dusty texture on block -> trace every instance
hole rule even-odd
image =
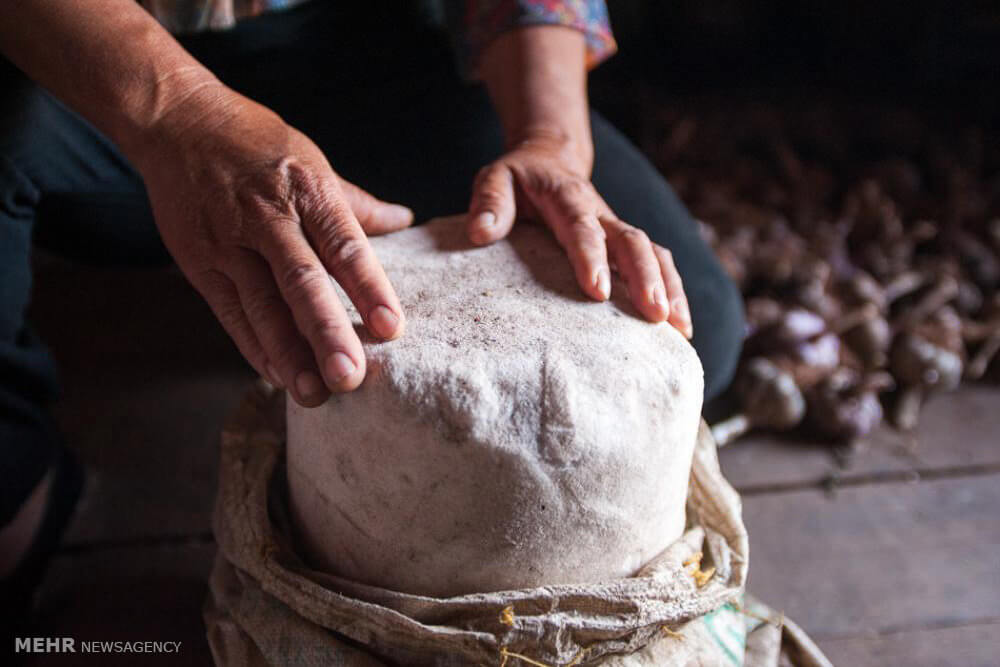
[[[399,591],[435,596],[594,581],[628,576],[682,535],[691,458],[699,423],[703,383],[701,366],[691,346],[670,325],[644,323],[628,305],[624,283],[616,283],[613,302],[595,303],[582,296],[563,252],[543,228],[518,224],[509,240],[484,248],[468,247],[458,221],[451,218],[374,240],[375,249],[398,292],[408,317],[408,333],[396,342],[365,341],[369,375],[358,391],[334,397],[317,409],[302,409],[289,400],[287,465],[292,514],[305,550],[314,565],[343,577]]]

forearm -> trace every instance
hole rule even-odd
[[[212,74],[191,56],[135,0],[91,0],[71,3],[60,0],[22,0],[8,10],[11,20],[0,22],[0,50],[22,70],[86,118],[122,148],[127,156],[134,159],[151,139],[151,130],[161,125],[165,119],[178,117],[177,111],[196,98],[222,97],[225,89]],[[194,118],[176,119],[180,122],[194,122]]]
[[[593,159],[593,149],[590,130],[586,83],[585,39],[579,31],[565,27],[547,25],[522,27],[499,36],[483,53],[480,70],[501,121],[507,145],[511,147],[528,140],[544,139],[559,142],[579,160],[589,175]]]

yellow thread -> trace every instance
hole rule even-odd
[[[556,667],[535,660],[526,656],[509,650],[505,647],[501,647],[500,652],[502,659],[499,667],[506,667],[509,658],[512,657],[523,661],[536,667]],[[581,662],[589,650],[588,648],[581,648],[571,661],[564,667],[573,667]]]
[[[776,621],[770,617],[762,616],[746,610],[742,605],[737,602],[731,602],[738,612],[746,616],[772,625],[780,629],[783,627],[785,619],[785,615],[783,611],[779,612],[781,617]]]
[[[514,657],[536,667],[553,667],[553,666],[540,662],[534,660],[526,656],[510,651],[506,647],[502,647],[500,652],[504,659],[501,663],[501,667],[505,666],[508,657]]]
[[[501,623],[510,627],[513,627],[515,623],[514,618],[515,618],[513,606],[507,606],[501,611],[500,618],[500,623]]]
[[[703,587],[712,577],[715,573],[716,567],[711,567],[706,570],[701,570],[701,564],[704,554],[700,551],[693,554],[681,564],[685,567],[691,567],[689,574],[693,577],[698,588]]]
[[[700,568],[700,564],[703,557],[703,552],[699,551],[692,555],[682,563],[683,567],[687,567],[693,564]]]
[[[675,631],[665,625],[660,628],[663,634],[669,637],[680,640],[684,641],[684,636],[680,633]]]
[[[700,569],[693,572],[692,575],[694,577],[697,587],[700,588],[704,586],[712,577],[715,573],[716,569],[714,566],[706,570],[702,571]]]

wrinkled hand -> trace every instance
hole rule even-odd
[[[556,140],[541,138],[523,141],[497,160],[480,171],[474,184],[466,231],[473,244],[488,244],[507,236],[517,217],[536,219],[546,224],[566,251],[582,291],[595,300],[608,300],[611,291],[610,270],[614,269],[625,279],[631,301],[643,316],[654,322],[667,320],[689,339],[693,333],[687,300],[670,251],[652,242],[644,232],[619,219],[599,195],[589,180],[590,165]]]
[[[357,388],[365,375],[365,357],[361,345],[331,280],[331,276],[342,286],[361,315],[369,332],[388,340],[403,334],[404,316],[397,296],[370,246],[365,234],[381,234],[408,226],[414,217],[409,209],[380,201],[337,176],[315,144],[267,109],[229,91],[199,118],[171,118],[140,162],[158,227],[166,246],[187,278],[205,299],[247,360],[276,386],[286,386],[296,401],[305,406],[320,405],[332,392]]]

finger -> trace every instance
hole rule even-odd
[[[266,227],[255,248],[267,261],[283,299],[291,311],[297,329],[307,340],[326,386],[333,391],[347,391],[357,387],[364,377],[365,359],[359,339],[330,279],[327,271],[310,245],[296,220],[276,221]],[[302,369],[297,373],[294,384],[299,392],[305,396],[322,392],[322,386],[316,387],[317,379],[311,370]]]
[[[277,375],[281,386],[287,386],[296,402],[306,407],[312,407],[320,404],[330,395],[323,382],[308,344],[296,327],[292,314],[280,293],[268,265],[261,256],[250,250],[242,249],[225,266],[234,283],[245,315],[268,359],[273,373]],[[299,377],[303,372],[308,374],[299,382]]]
[[[307,211],[303,221],[303,229],[310,242],[317,252],[324,266],[343,288],[361,315],[368,329],[374,336],[387,340],[401,336],[405,327],[402,308],[397,295],[376,256],[363,230],[350,209],[334,201],[329,203],[321,210]]]
[[[663,247],[654,244],[653,249],[660,265],[670,306],[669,322],[683,334],[686,338],[691,339],[693,335],[693,327],[689,305],[680,275],[677,269],[671,252]]]
[[[280,386],[280,378],[271,365],[244,312],[234,283],[224,274],[218,271],[212,270],[193,277],[192,283],[206,301],[217,319],[237,346],[242,355],[260,375],[276,386]]]
[[[504,164],[497,162],[485,167],[478,173],[473,186],[473,192],[467,222],[467,234],[471,242],[478,245],[483,245],[494,242],[506,236],[514,224],[516,211],[513,176],[509,168]]]
[[[407,207],[383,201],[351,183],[341,180],[340,187],[347,202],[365,233],[372,236],[384,234],[400,230],[411,225],[414,219],[413,211]]]
[[[602,218],[602,223],[608,238],[608,249],[615,258],[618,270],[627,283],[631,301],[645,318],[654,322],[666,320],[670,313],[661,267],[648,236],[642,231],[615,218]]]
[[[599,198],[588,183],[571,181],[556,189],[537,196],[532,202],[542,214],[543,219],[553,231],[558,241],[566,251],[573,267],[577,280],[585,294],[596,300],[603,301],[610,297],[611,286],[605,234],[597,216]]]

